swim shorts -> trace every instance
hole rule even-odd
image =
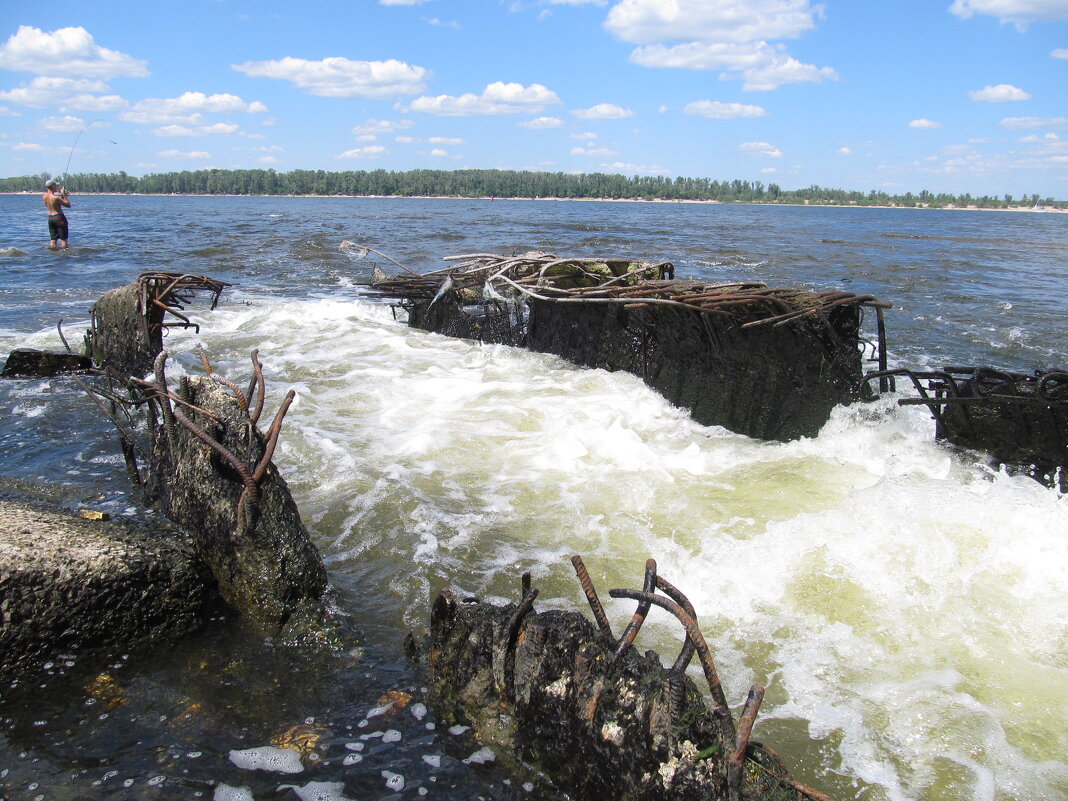
[[[49,215],[48,224],[50,239],[55,240],[62,240],[66,241],[69,237],[69,229],[68,222],[63,214],[56,214],[54,215]]]

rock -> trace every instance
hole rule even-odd
[[[19,348],[11,351],[0,376],[5,377],[50,377],[62,374],[85,372],[92,368],[92,361],[88,356],[65,352],[52,352],[26,348]]]
[[[219,603],[211,576],[180,535],[163,522],[156,526],[124,520],[90,520],[56,507],[0,491],[0,683],[29,678],[40,671],[42,664],[62,654],[93,656],[117,649],[128,651],[172,642],[198,629]]]
[[[642,657],[631,649],[614,661],[616,646],[578,612],[526,612],[515,604],[459,603],[448,589],[439,596],[432,609],[429,654],[429,699],[445,722],[468,722],[482,743],[542,770],[564,792],[587,801],[643,801],[743,799],[795,799],[797,788],[776,756],[755,742],[742,745],[738,779],[733,784],[729,778],[736,745],[719,719],[708,710],[697,687],[683,672],[665,669],[652,651]]]

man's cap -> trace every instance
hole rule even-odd
[[[55,187],[59,185],[59,181],[55,179],[50,179],[45,183],[46,188]]]

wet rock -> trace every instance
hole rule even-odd
[[[174,523],[190,533],[198,556],[210,567],[225,603],[265,633],[277,633],[285,627],[322,618],[327,600],[327,578],[324,564],[305,527],[283,477],[270,460],[271,439],[259,430],[231,388],[208,377],[184,378],[178,391],[182,403],[174,403],[156,394],[149,473],[145,497]],[[193,432],[195,427],[214,445]],[[183,416],[190,427],[178,422]]]
[[[758,799],[796,798],[796,790],[778,759],[760,745],[749,744],[741,788],[733,794],[728,782],[729,756],[734,748],[692,681],[683,674],[663,668],[655,654],[640,656],[631,650],[614,663],[614,646],[578,612],[531,612],[517,622],[518,605],[462,604],[446,589],[433,604],[429,651],[430,701],[446,720],[468,722],[481,742],[543,770],[563,791],[588,801],[735,798]]]
[[[11,351],[0,374],[3,377],[49,377],[65,374],[86,372],[92,368],[92,360],[87,356],[73,353],[44,351],[26,348],[21,348]]]
[[[180,535],[163,522],[158,526],[122,520],[92,520],[52,506],[0,491],[0,683],[30,678],[41,670],[41,665],[62,655],[91,656],[119,648],[127,651],[170,643],[195,631],[219,603],[209,572]]]

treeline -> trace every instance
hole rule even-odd
[[[226,170],[203,170],[148,174],[139,178],[125,174],[81,173],[68,176],[66,183],[71,192],[89,193],[264,195],[448,196],[461,197],[680,200],[704,200],[731,203],[761,203],[923,207],[972,206],[983,208],[1002,208],[1037,205],[1068,209],[1068,202],[1033,194],[1015,198],[1011,195],[978,197],[929,192],[894,194],[873,190],[867,193],[814,186],[793,190],[782,189],[778,184],[742,180],[722,181],[705,178],[560,173],[469,169],[465,170],[351,171],[296,170],[280,173],[272,169]],[[0,178],[0,192],[42,191],[47,174]]]

